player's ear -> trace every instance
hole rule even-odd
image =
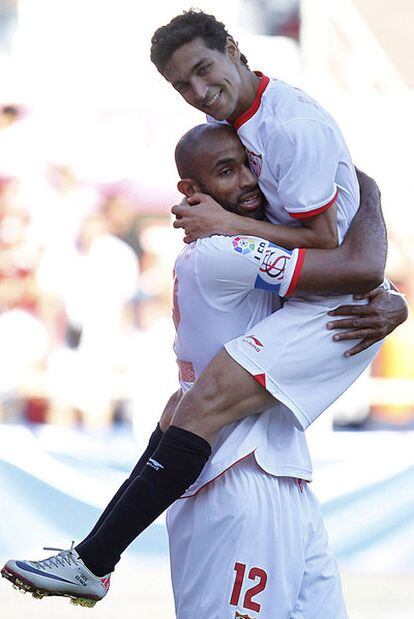
[[[182,179],[178,182],[177,187],[180,192],[181,193],[187,197],[191,196],[195,193],[199,191],[199,188],[197,184],[191,179]]]
[[[234,60],[239,60],[241,55],[237,42],[234,40],[232,36],[228,35],[227,38],[226,47],[226,51],[230,58]]]

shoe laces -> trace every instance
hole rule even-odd
[[[66,567],[78,564],[78,558],[74,549],[74,542],[73,540],[70,549],[65,549],[50,547],[44,547],[44,550],[51,551],[58,551],[58,554],[39,561],[33,561],[31,562],[36,568],[45,570],[46,569],[51,569],[55,568]]]

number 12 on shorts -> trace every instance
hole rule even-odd
[[[262,605],[253,599],[265,589],[268,577],[266,571],[258,567],[251,567],[247,574],[247,580],[255,583],[246,590],[244,595],[242,607],[247,610],[251,610],[259,613]],[[245,584],[247,567],[246,564],[236,562],[234,566],[235,576],[232,592],[230,600],[230,605],[239,607],[241,594]]]

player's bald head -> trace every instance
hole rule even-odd
[[[214,159],[224,144],[228,143],[229,140],[239,140],[235,131],[230,125],[210,123],[204,123],[194,127],[182,136],[177,145],[175,151],[175,159],[177,168],[180,178],[190,178],[200,182],[203,170],[210,160]]]
[[[224,124],[202,124],[193,128],[184,135],[177,144],[175,155],[178,171],[181,178],[178,184],[178,190],[188,198],[197,193],[208,194],[225,209],[240,214],[258,218],[263,217],[264,202],[256,178],[250,169],[248,163],[247,153],[236,132],[231,126]]]

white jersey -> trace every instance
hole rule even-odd
[[[180,374],[180,382],[184,390],[190,388],[205,367],[229,340],[249,331],[251,327],[280,307],[280,297],[293,289],[299,275],[303,255],[302,250],[286,250],[262,239],[240,236],[234,237],[215,236],[199,240],[187,246],[179,256],[175,264],[174,301],[173,315],[176,328],[175,350]],[[254,415],[225,427],[218,436],[213,446],[212,455],[195,484],[188,490],[185,496],[191,496],[203,486],[235,463],[253,452],[259,465],[268,473],[280,476],[291,476],[311,480],[311,463],[304,434],[293,426],[289,418],[289,413],[282,403],[259,415]],[[254,347],[259,345],[252,336],[248,344]]]
[[[279,80],[273,80],[259,73],[261,80],[256,97],[250,108],[235,121],[234,125],[241,140],[247,149],[250,165],[268,202],[267,217],[273,223],[292,225],[295,219],[301,219],[321,213],[336,202],[337,208],[338,234],[340,244],[359,206],[359,186],[349,151],[343,136],[335,121],[324,108],[304,92]]]
[[[256,97],[249,109],[233,123],[241,140],[246,147],[250,165],[267,200],[266,215],[271,222],[287,225],[298,225],[299,220],[322,212],[336,202],[337,207],[338,237],[341,242],[359,206],[359,187],[350,155],[342,135],[335,122],[323,108],[303,92],[280,81],[272,80],[260,74],[261,79]],[[282,310],[266,318],[239,337],[227,343],[225,347],[228,353],[280,402],[284,404],[291,413],[292,422],[303,431],[334,401],[350,386],[369,364],[379,349],[379,343],[356,356],[347,359],[342,355],[348,347],[347,342],[333,343],[332,334],[326,328],[328,311],[338,306],[354,302],[352,295],[294,294],[294,285]],[[253,348],[250,337],[255,338],[261,345]]]
[[[232,124],[246,149],[251,169],[256,176],[260,187],[267,200],[266,217],[272,223],[295,226],[300,225],[299,220],[320,214],[336,203],[338,240],[341,244],[359,205],[359,185],[349,151],[343,136],[335,121],[324,108],[304,92],[280,80],[271,79],[257,71],[260,81],[255,99],[250,107]],[[302,299],[335,307],[352,302],[352,295],[320,295],[307,293],[298,295]],[[207,116],[208,122],[218,122],[214,118]]]

